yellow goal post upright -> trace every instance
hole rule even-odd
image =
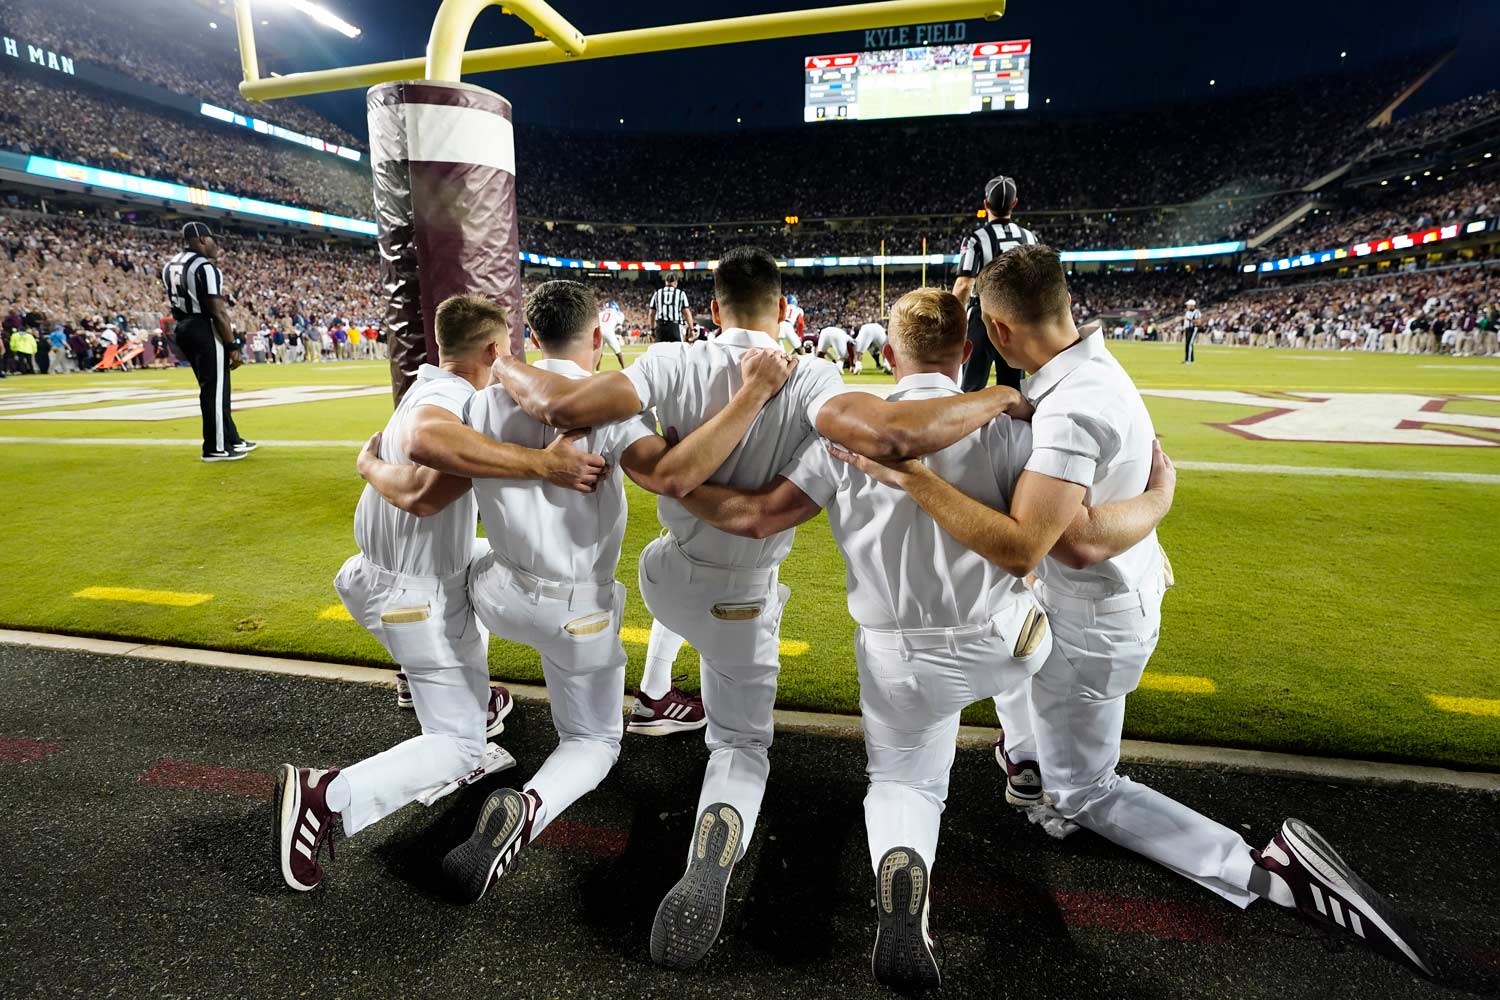
[[[565,62],[947,20],[996,19],[1004,14],[1006,0],[885,0],[585,35],[545,0],[441,0],[423,57],[262,77],[255,44],[252,0],[233,0],[242,69],[241,96],[256,101],[365,88],[384,309],[382,327],[388,340],[393,394],[398,403],[422,364],[438,358],[432,320],[438,303],[454,293],[476,293],[502,305],[513,319],[522,311],[521,271],[516,203],[516,163],[510,103],[498,94],[461,82],[462,75]],[[530,26],[538,41],[466,51],[468,37],[477,16],[493,5]],[[510,350],[524,357],[523,325],[512,319]]]
[[[552,64],[577,59],[594,59],[819,34],[899,26],[939,20],[999,19],[1005,12],[1007,0],[887,0],[583,35],[544,0],[443,0],[435,17],[426,56],[261,78],[255,52],[252,0],[234,0],[244,80],[239,87],[242,97],[258,101],[368,87],[383,82],[420,79],[457,81],[461,75]],[[468,34],[478,14],[491,5],[526,22],[542,41],[465,51]]]

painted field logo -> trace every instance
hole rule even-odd
[[[1500,447],[1500,415],[1454,412],[1453,406],[1469,401],[1491,403],[1500,402],[1500,395],[1472,395],[1448,397],[1384,393],[1267,394],[1222,390],[1180,390],[1144,389],[1142,395],[1253,407],[1261,412],[1225,423],[1209,424],[1251,440],[1305,442],[1392,444],[1483,447]]]
[[[98,421],[161,421],[199,417],[198,391],[193,389],[173,390],[141,387],[102,387],[97,386],[64,391],[0,394],[1,420]],[[234,393],[233,411],[369,396],[388,395],[390,390],[383,387],[331,385],[281,387]],[[61,406],[75,406],[79,409],[54,409]]]

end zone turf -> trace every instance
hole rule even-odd
[[[1500,768],[1500,717],[1482,708],[1500,702],[1500,596],[1492,578],[1500,553],[1492,528],[1500,478],[1500,362],[1469,359],[1202,348],[1197,366],[1184,368],[1170,345],[1111,344],[1143,389],[1168,451],[1183,463],[1176,507],[1160,533],[1178,571],[1151,677],[1131,699],[1127,736]],[[329,581],[353,547],[351,517],[359,489],[352,444],[382,426],[390,406],[383,363],[247,367],[236,373],[237,419],[251,437],[273,443],[231,467],[198,464],[195,446],[156,443],[195,439],[197,420],[166,407],[193,393],[191,373],[181,371],[18,377],[0,385],[0,461],[11,527],[0,609],[2,625],[360,662],[385,663],[382,650],[352,622],[321,613],[336,601]],[[822,518],[803,528],[782,574],[793,595],[785,616],[781,704],[787,708],[858,710],[841,561]],[[631,487],[632,514],[619,576],[631,591],[626,637],[636,679],[649,620],[635,593],[634,558],[658,530],[650,498]],[[537,681],[541,674],[532,651],[496,641],[490,662],[500,678]],[[196,603],[103,597],[154,592],[210,598]],[[1396,470],[1406,479],[1322,475],[1320,470]],[[1436,473],[1469,473],[1477,482],[1446,482],[1424,477]],[[1241,466],[1237,471],[1193,471],[1193,462]],[[1306,476],[1243,467],[1306,467]],[[685,649],[678,670],[692,674],[695,658]],[[993,720],[981,705],[968,721]]]

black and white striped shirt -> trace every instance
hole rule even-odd
[[[658,321],[667,321],[681,324],[684,320],[684,310],[690,308],[686,294],[681,289],[674,286],[663,286],[655,291],[650,301],[650,306]]]
[[[196,252],[185,250],[173,256],[164,266],[161,273],[161,279],[171,306],[173,317],[179,321],[190,317],[207,315],[207,297],[224,295],[222,272],[212,261]]]
[[[986,222],[963,240],[960,249],[959,275],[963,277],[974,277],[992,260],[1018,245],[1038,243],[1037,237],[1029,230],[1010,222]]]

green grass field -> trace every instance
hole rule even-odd
[[[1202,348],[1197,366],[1184,369],[1174,346],[1121,344],[1113,348],[1144,391],[1168,452],[1183,465],[1175,509],[1160,531],[1179,583],[1167,596],[1161,644],[1126,720],[1129,737],[1500,768],[1500,546],[1494,527],[1500,495],[1500,361]],[[0,478],[10,530],[0,579],[0,625],[354,662],[388,663],[380,646],[338,612],[331,577],[353,549],[351,516],[360,488],[350,446],[382,425],[391,407],[388,392],[254,408],[254,393],[294,386],[330,392],[388,385],[382,362],[245,368],[236,374],[237,421],[246,436],[265,442],[333,442],[303,447],[271,444],[234,465],[202,465],[195,444],[160,446],[141,442],[197,438],[197,415],[177,420],[87,419],[67,412],[140,405],[194,386],[187,370],[13,378],[0,383]],[[841,561],[822,518],[803,528],[782,573],[793,594],[783,625],[782,707],[856,711],[857,695]],[[635,592],[635,557],[658,530],[651,502],[632,487],[632,516],[619,575],[631,590],[625,638],[636,678],[650,621]],[[491,647],[492,670],[499,678],[537,682],[541,672],[532,651],[497,641]],[[212,598],[178,606],[79,596],[87,587],[184,592]],[[1291,405],[1311,412],[1244,425],[1243,431],[1303,440],[1255,440],[1215,426]],[[1181,391],[1265,393],[1257,405],[1149,394]],[[686,649],[677,667],[696,686],[696,659]],[[140,399],[82,399],[104,390],[142,394]],[[970,722],[991,722],[990,708],[972,708]],[[1305,475],[1243,467],[1300,466]],[[1359,470],[1388,470],[1389,479],[1350,475]]]

